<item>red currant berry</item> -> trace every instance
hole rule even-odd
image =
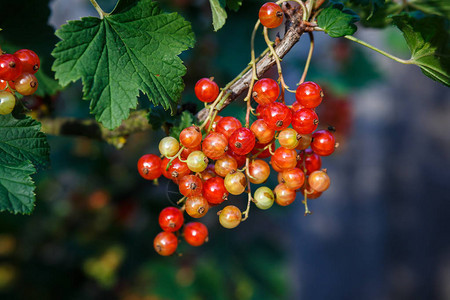
[[[4,55],[0,55],[0,79],[2,79],[8,81],[12,81],[18,78],[22,72],[22,66],[21,62],[18,58],[11,54],[2,54]]]
[[[253,132],[258,143],[265,144],[271,142],[274,137],[275,133],[275,130],[269,128],[263,119],[259,119],[252,123],[250,130]]]
[[[284,170],[288,170],[294,168],[297,164],[297,152],[293,149],[289,149],[282,147],[280,147],[276,149],[274,154],[271,159],[271,163],[274,164],[280,168]]]
[[[266,181],[268,178],[270,174],[270,167],[264,160],[258,159],[253,161],[249,164],[248,172],[249,174],[249,181],[254,184],[260,184]]]
[[[297,168],[292,168],[294,169],[283,171],[281,174],[281,182],[284,183],[287,188],[292,190],[296,190],[302,187],[305,181],[305,177],[304,173],[301,169]]]
[[[280,144],[280,146],[290,149],[295,149],[298,145],[301,138],[301,135],[291,128],[286,128],[280,132],[278,136],[278,140]]]
[[[29,73],[34,74],[39,70],[40,66],[40,60],[38,56],[34,51],[27,49],[23,49],[16,51],[13,55],[15,56],[21,61],[23,69],[22,70],[23,73]]]
[[[230,136],[229,141],[229,146],[232,151],[239,155],[245,155],[251,152],[255,145],[255,136],[251,130],[247,128],[243,127],[238,129]]]
[[[319,122],[318,117],[314,110],[312,109],[307,108],[303,108],[295,112],[292,118],[292,125],[293,127],[298,133],[303,134],[309,134],[313,132],[317,127]]]
[[[188,197],[194,196],[201,195],[202,191],[202,185],[203,187],[202,181],[200,178],[194,175],[186,175],[180,179],[179,184],[179,190],[182,195]]]
[[[305,108],[314,108],[318,106],[322,101],[323,96],[323,92],[320,86],[317,84],[313,82],[305,82],[301,84],[300,84],[297,89],[295,95],[296,99],[299,103],[301,105]]]
[[[221,225],[225,228],[230,229],[237,227],[240,223],[242,218],[242,214],[239,208],[235,206],[231,205],[229,205],[225,207],[219,212],[219,221]]]
[[[230,173],[225,177],[224,181],[224,185],[226,189],[229,193],[234,195],[238,195],[242,194],[247,186],[247,182],[246,177],[242,172],[238,171],[235,171]]]
[[[259,19],[262,25],[268,28],[275,28],[282,24],[283,18],[283,13],[281,7],[277,4],[272,2],[268,2],[263,5],[262,6],[259,11]]]
[[[16,103],[16,99],[14,95],[9,92],[5,91],[0,91],[0,115],[4,115],[8,114],[12,112],[14,108]]]
[[[304,150],[308,148],[309,147],[312,140],[312,134],[299,134],[301,137],[299,141],[299,143],[296,148],[298,150]]]
[[[162,229],[167,232],[174,232],[179,230],[183,224],[184,222],[183,212],[179,209],[175,207],[166,207],[160,212],[159,217],[159,224]]]
[[[322,156],[326,156],[330,155],[334,152],[336,145],[335,139],[333,134],[330,131],[326,130],[320,130],[312,134],[312,136],[311,149],[317,154]]]
[[[207,227],[203,224],[199,222],[193,222],[185,224],[184,231],[183,230],[184,236],[184,237],[187,243],[193,246],[200,246],[204,244],[204,242],[208,241],[208,231]]]
[[[219,92],[219,88],[217,84],[212,80],[208,78],[202,78],[196,83],[195,88],[195,93],[198,99],[203,102],[207,103],[212,102],[218,97]]]
[[[279,96],[280,90],[278,83],[274,80],[270,78],[264,78],[259,80],[254,84],[253,89],[252,95],[255,101],[259,104],[266,105],[264,104],[269,104],[277,100],[278,96]]]
[[[35,93],[38,87],[38,83],[37,79],[33,74],[29,73],[22,73],[19,77],[14,80],[14,89],[19,93],[22,95],[26,96],[31,95]]]
[[[228,191],[226,189],[224,185],[224,180],[220,177],[213,177],[209,179],[205,181],[204,180],[202,193],[204,197],[205,197],[209,204],[213,205],[217,205],[220,204],[227,199],[228,195]]]
[[[191,173],[191,171],[188,166],[186,162],[182,162],[177,158],[175,158],[171,163],[168,169],[168,173],[171,175],[170,179],[174,180],[177,184],[178,183],[180,179],[187,175]]]
[[[303,170],[306,170],[306,175],[308,175],[315,171],[320,169],[321,167],[321,157],[310,149],[305,149],[304,153],[300,153],[299,161],[298,162],[297,167]]]
[[[224,177],[233,171],[236,171],[238,167],[237,161],[232,156],[227,153],[215,162],[215,170],[216,174],[222,177]]]
[[[210,206],[206,199],[203,196],[199,195],[197,196],[187,197],[185,205],[186,213],[190,216],[194,218],[200,218],[204,216],[208,211]]]
[[[198,147],[201,143],[202,139],[202,135],[198,126],[191,126],[182,130],[179,137],[180,138],[180,142],[184,147],[189,148],[193,148]]]
[[[221,133],[228,139],[236,130],[242,127],[242,126],[241,122],[237,119],[233,117],[224,117],[218,121],[215,132]]]
[[[286,206],[291,204],[295,200],[296,196],[296,192],[293,190],[287,188],[285,184],[281,183],[275,187],[274,192],[276,197],[275,200],[278,205],[282,206]]]
[[[205,154],[201,151],[197,150],[198,151],[193,151],[188,157],[186,160],[187,165],[190,170],[194,172],[201,172],[205,170],[207,168],[209,161]]]
[[[161,160],[157,155],[151,154],[146,154],[141,157],[138,161],[137,166],[139,174],[145,179],[149,180],[153,180],[160,177],[162,173],[161,166]]]
[[[289,107],[279,102],[274,102],[270,104],[264,109],[262,117],[268,126],[270,128],[274,130],[282,130],[288,127],[291,123],[292,117],[292,113]]]
[[[315,171],[310,174],[308,178],[308,182],[310,187],[314,190],[318,192],[323,192],[327,190],[329,188],[330,184],[330,179],[328,175],[325,170],[318,170],[320,171]]]
[[[218,159],[224,155],[228,148],[228,141],[226,137],[222,134],[218,132],[212,132],[203,140],[202,145],[202,150],[205,155],[209,158],[214,160]]]
[[[159,254],[163,256],[167,256],[171,255],[176,251],[178,244],[178,240],[176,236],[171,232],[167,232],[163,231],[156,236],[153,243],[155,251]]]

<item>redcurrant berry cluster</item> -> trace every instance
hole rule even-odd
[[[38,82],[34,74],[40,69],[40,61],[38,55],[30,49],[21,49],[12,54],[5,53],[0,56],[0,114],[5,115],[12,112],[16,104],[16,99],[13,93],[17,92],[22,95],[26,96],[34,94],[38,87]]]
[[[269,209],[275,202],[283,207],[292,204],[299,190],[306,198],[315,199],[330,186],[330,180],[325,170],[321,170],[321,157],[334,153],[335,143],[333,133],[328,130],[315,131],[318,125],[318,117],[314,109],[322,102],[323,92],[318,84],[311,82],[305,82],[298,86],[295,96],[297,101],[290,107],[278,101],[280,90],[278,83],[271,78],[263,78],[254,83],[252,97],[258,104],[256,110],[257,120],[247,127],[243,127],[239,120],[231,116],[210,116],[200,127],[195,125],[182,129],[178,139],[169,136],[162,139],[158,145],[162,158],[154,154],[146,154],[138,160],[138,170],[141,176],[148,180],[154,180],[162,175],[178,185],[180,193],[184,196],[179,202],[183,208],[169,207],[160,212],[159,224],[164,231],[155,238],[154,245],[157,252],[162,255],[172,254],[177,248],[178,240],[174,232],[178,232],[184,223],[183,210],[192,218],[201,218],[207,213],[210,207],[220,205],[231,195],[240,195],[247,190],[250,199],[259,209]],[[226,228],[234,228],[248,216],[249,208],[243,213],[235,205],[227,205],[219,213],[219,223]],[[183,236],[190,245],[199,246],[207,239],[208,233],[206,226],[198,222],[184,225]],[[200,79],[195,88],[196,96],[203,102],[211,102],[218,98],[219,92],[217,84],[208,78]],[[271,170],[270,164],[277,173],[279,183],[273,191],[265,186],[259,187],[251,196],[249,184],[263,184],[269,177]],[[264,160],[270,157],[269,164]],[[310,212],[306,205],[306,214]]]
[[[163,231],[154,239],[154,247],[160,255],[169,255],[175,252],[178,244],[178,237],[173,233],[180,230],[184,222],[183,211],[193,218],[202,218],[211,207],[221,205],[230,195],[239,195],[246,192],[248,196],[247,206],[244,212],[234,205],[227,205],[218,212],[220,225],[229,229],[234,228],[247,219],[252,201],[258,209],[268,210],[275,202],[281,206],[287,206],[294,202],[298,191],[304,195],[305,215],[310,214],[306,199],[315,199],[328,189],[330,181],[325,169],[321,170],[321,157],[330,155],[334,152],[336,144],[333,132],[329,130],[318,130],[319,119],[315,110],[321,103],[324,95],[320,86],[313,82],[303,82],[304,72],[300,83],[295,91],[290,91],[284,82],[278,57],[268,41],[269,50],[278,61],[279,83],[271,78],[262,78],[257,80],[254,56],[251,63],[253,74],[245,101],[247,105],[245,126],[234,116],[219,116],[218,112],[229,95],[228,91],[233,81],[221,90],[212,78],[202,78],[195,84],[195,95],[208,107],[207,116],[200,126],[193,125],[183,129],[177,138],[169,136],[162,139],[159,144],[160,157],[153,154],[146,154],[138,160],[138,171],[143,178],[150,180],[156,179],[162,175],[177,184],[183,197],[177,204],[182,205],[181,209],[174,207],[165,208],[161,213],[159,221]],[[260,9],[259,22],[265,26],[264,33],[268,42],[267,29],[279,26],[283,19],[283,12],[277,3],[267,3]],[[203,224],[195,222],[184,225],[183,236],[189,244],[196,246],[203,244],[209,233]],[[260,185],[266,183],[272,169],[278,173],[278,184],[273,190],[266,186],[260,186],[251,194],[252,185]],[[295,94],[296,101],[290,106],[286,105],[284,94],[286,90]],[[250,113],[252,112],[258,119],[250,124]],[[258,104],[254,110],[251,105],[251,98]]]

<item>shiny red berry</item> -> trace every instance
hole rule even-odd
[[[284,104],[279,102],[273,102],[266,107],[263,111],[262,117],[268,126],[270,128],[277,131],[282,130],[288,127],[291,123],[292,117],[292,113],[291,109]]]
[[[160,212],[159,217],[159,224],[161,228],[165,231],[170,232],[174,232],[179,230],[183,224],[184,223],[184,219],[183,212],[179,209],[175,207],[166,207]]]
[[[198,177],[194,175],[184,175],[179,181],[179,190],[182,195],[188,197],[194,196],[201,195],[202,191],[202,180]]]
[[[137,166],[139,174],[145,179],[149,180],[153,180],[160,177],[162,173],[161,166],[161,158],[156,155],[152,154],[146,154],[141,157],[138,161]]]
[[[309,108],[304,108],[295,112],[292,118],[292,127],[300,134],[308,134],[313,132],[317,127],[319,123],[318,117],[314,110]]]
[[[326,156],[330,155],[334,152],[336,145],[335,138],[333,134],[329,131],[327,130],[320,130],[312,134],[312,136],[311,149],[316,153],[321,156]]]
[[[22,72],[22,64],[20,60],[15,56],[11,54],[2,54],[4,55],[0,55],[0,79],[8,81],[12,81],[18,78]]]
[[[296,99],[300,105],[304,107],[305,108],[314,108],[318,106],[322,101],[323,96],[323,92],[320,86],[317,84],[313,82],[304,82],[298,86],[295,95]]]
[[[203,187],[202,194],[211,205],[216,205],[220,204],[225,200],[226,200],[228,196],[228,192],[225,187],[224,182],[224,180],[220,177],[213,177],[203,182]]]
[[[238,129],[230,136],[229,141],[229,146],[232,151],[239,155],[245,155],[251,152],[251,151],[254,147],[255,143],[255,136],[251,130],[247,128],[243,127]]]
[[[202,78],[196,83],[195,88],[195,93],[198,99],[203,102],[210,103],[208,102],[213,102],[217,97],[219,93],[219,88],[217,84],[212,80],[208,78]]]
[[[274,137],[275,133],[275,130],[269,128],[265,121],[261,119],[259,119],[252,123],[250,129],[254,134],[257,141],[259,143],[265,144],[271,142]]]
[[[257,103],[262,105],[269,104],[277,100],[278,96],[279,96],[280,90],[278,83],[274,80],[270,78],[262,78],[255,83],[253,87],[252,95],[254,99]]]
[[[224,155],[228,148],[228,141],[226,137],[222,134],[218,132],[212,132],[203,140],[202,145],[202,150],[205,155],[209,158],[214,160],[218,159]]]
[[[23,49],[16,51],[13,55],[15,56],[21,61],[23,69],[22,72],[25,73],[29,73],[34,74],[39,70],[40,66],[40,60],[38,56],[34,51],[27,49]]]
[[[268,28],[275,28],[282,24],[283,18],[283,13],[281,7],[277,4],[272,2],[268,2],[263,5],[262,6],[259,11],[259,19],[262,25]]]
[[[229,117],[224,117],[219,120],[216,126],[216,132],[221,133],[228,139],[236,130],[242,127],[242,126],[241,122],[237,119],[233,117],[227,116]]]
[[[183,231],[184,235],[184,237],[187,243],[193,246],[200,246],[204,244],[208,239],[208,231],[207,227],[203,224],[199,222],[191,222],[186,224]]]
[[[271,161],[272,165],[274,164],[283,170],[288,170],[296,167],[297,163],[297,152],[293,149],[289,149],[282,147],[278,147],[275,151],[274,155],[271,157]]]
[[[176,251],[178,244],[178,240],[176,236],[171,232],[167,232],[163,231],[156,236],[153,243],[155,251],[159,254],[163,256],[167,256],[171,255]]]
[[[179,136],[180,140],[180,143],[187,148],[194,148],[198,147],[201,143],[202,139],[202,135],[198,126],[191,126],[182,130]]]
[[[306,149],[305,151],[300,153],[299,160],[297,166],[299,168],[303,170],[306,170],[306,175],[308,175],[317,170],[320,170],[322,164],[321,161],[321,157],[310,149]]]

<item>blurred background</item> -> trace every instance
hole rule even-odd
[[[157,218],[160,210],[177,200],[176,187],[163,178],[156,186],[140,177],[136,169],[137,160],[145,153],[157,153],[157,142],[165,135],[161,130],[131,135],[121,151],[105,143],[82,138],[49,136],[51,151],[51,167],[35,175],[37,200],[34,213],[30,217],[0,213],[0,299],[123,299],[127,300],[182,299],[450,299],[450,90],[424,76],[418,67],[402,65],[345,40],[330,38],[321,33],[316,33],[316,48],[307,80],[317,81],[325,89],[325,97],[318,113],[321,126],[335,125],[339,147],[333,156],[321,160],[331,178],[331,187],[319,198],[308,203],[313,214],[305,218],[301,197],[288,207],[275,206],[263,212],[253,206],[248,220],[232,230],[222,228],[215,213],[219,208],[213,208],[202,221],[209,227],[210,241],[197,249],[182,243],[178,249],[181,256],[159,257],[153,249],[153,239],[160,230]],[[222,87],[242,70],[250,59],[250,35],[262,1],[246,0],[238,12],[229,11],[226,25],[217,33],[212,31],[210,6],[206,0],[166,0],[160,4],[166,11],[177,11],[191,22],[197,39],[196,47],[180,55],[187,68],[182,103],[196,103],[193,88],[198,78],[214,76]],[[88,101],[81,101],[81,83],[77,82],[52,99],[44,99],[36,105],[37,114],[90,118]],[[69,20],[97,14],[88,0],[51,0],[49,22],[55,29]],[[400,32],[393,27],[380,31],[360,27],[356,36],[403,58],[408,58],[409,53]],[[309,47],[306,35],[281,62],[287,84],[294,88],[301,75]],[[233,115],[244,121],[242,105],[235,102],[220,115]],[[229,202],[245,210],[246,198],[232,197]],[[114,8],[115,0],[97,1],[106,12]],[[263,35],[258,35],[257,49],[263,49]],[[266,185],[273,188],[277,182],[273,175]],[[295,101],[293,95],[288,95],[287,103]],[[150,106],[144,101],[140,101],[142,109]],[[276,69],[266,75],[275,77]]]

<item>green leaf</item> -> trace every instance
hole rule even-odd
[[[210,0],[210,4],[212,12],[213,22],[214,31],[218,31],[221,27],[222,28],[226,21],[227,15],[226,11],[225,10],[225,4],[224,0]]]
[[[448,18],[450,17],[450,1],[446,0],[411,0],[407,2],[409,8],[416,9],[428,14],[432,14]]]
[[[20,119],[16,119],[10,114],[8,115],[0,115],[0,164],[8,164],[17,165],[25,161],[29,161],[36,165],[44,166],[48,165],[49,157],[49,144],[48,146],[46,135],[40,131],[41,125],[40,123],[30,117],[23,117]]]
[[[194,124],[194,117],[191,113],[187,111],[183,111],[181,115],[181,116],[180,120],[176,126],[171,127],[170,131],[170,135],[178,139],[181,132],[184,128],[191,126]]]
[[[8,211],[12,213],[30,214],[34,207],[35,197],[34,190],[35,188],[34,183],[30,175],[35,174],[35,168],[28,162],[23,162],[17,165],[9,165],[0,163],[0,212],[4,211]]]
[[[332,37],[341,37],[347,35],[352,35],[356,32],[357,28],[354,23],[358,21],[359,17],[356,13],[349,9],[345,9],[341,3],[334,3],[333,5],[326,8],[318,15],[317,20],[318,26],[322,28],[326,33]]]
[[[418,65],[424,74],[429,77],[450,87],[450,48],[448,23],[445,19],[435,16],[429,16],[421,18],[414,18],[412,14],[403,13],[392,17],[394,24],[401,30],[411,52],[411,59],[412,63]]]
[[[53,95],[61,88],[58,84],[51,69],[54,60],[51,53],[58,40],[54,34],[54,30],[48,23],[48,19],[50,15],[49,0],[27,0],[25,6],[23,1],[10,1],[7,6],[0,8],[0,26],[4,29],[0,35],[0,44],[3,50],[11,53],[24,48],[32,50],[39,55],[41,62],[40,70],[36,74],[39,84],[36,94],[40,96],[49,95]]]
[[[173,109],[180,98],[184,85],[181,77],[187,72],[178,55],[194,45],[195,38],[189,23],[176,13],[169,14],[163,13],[156,3],[149,0],[136,1],[120,0],[115,10],[102,19],[87,17],[77,21],[70,21],[55,33],[62,39],[52,53],[56,59],[53,65],[57,78],[63,86],[82,78],[84,99],[91,100],[90,108],[96,119],[109,129],[119,126],[129,115],[129,110],[136,107],[139,90],[148,95],[150,100],[156,105],[161,105],[166,109]]]
[[[242,2],[244,1],[241,0],[226,0],[226,5],[228,8],[233,10],[234,11],[238,11],[241,6],[242,6]]]

